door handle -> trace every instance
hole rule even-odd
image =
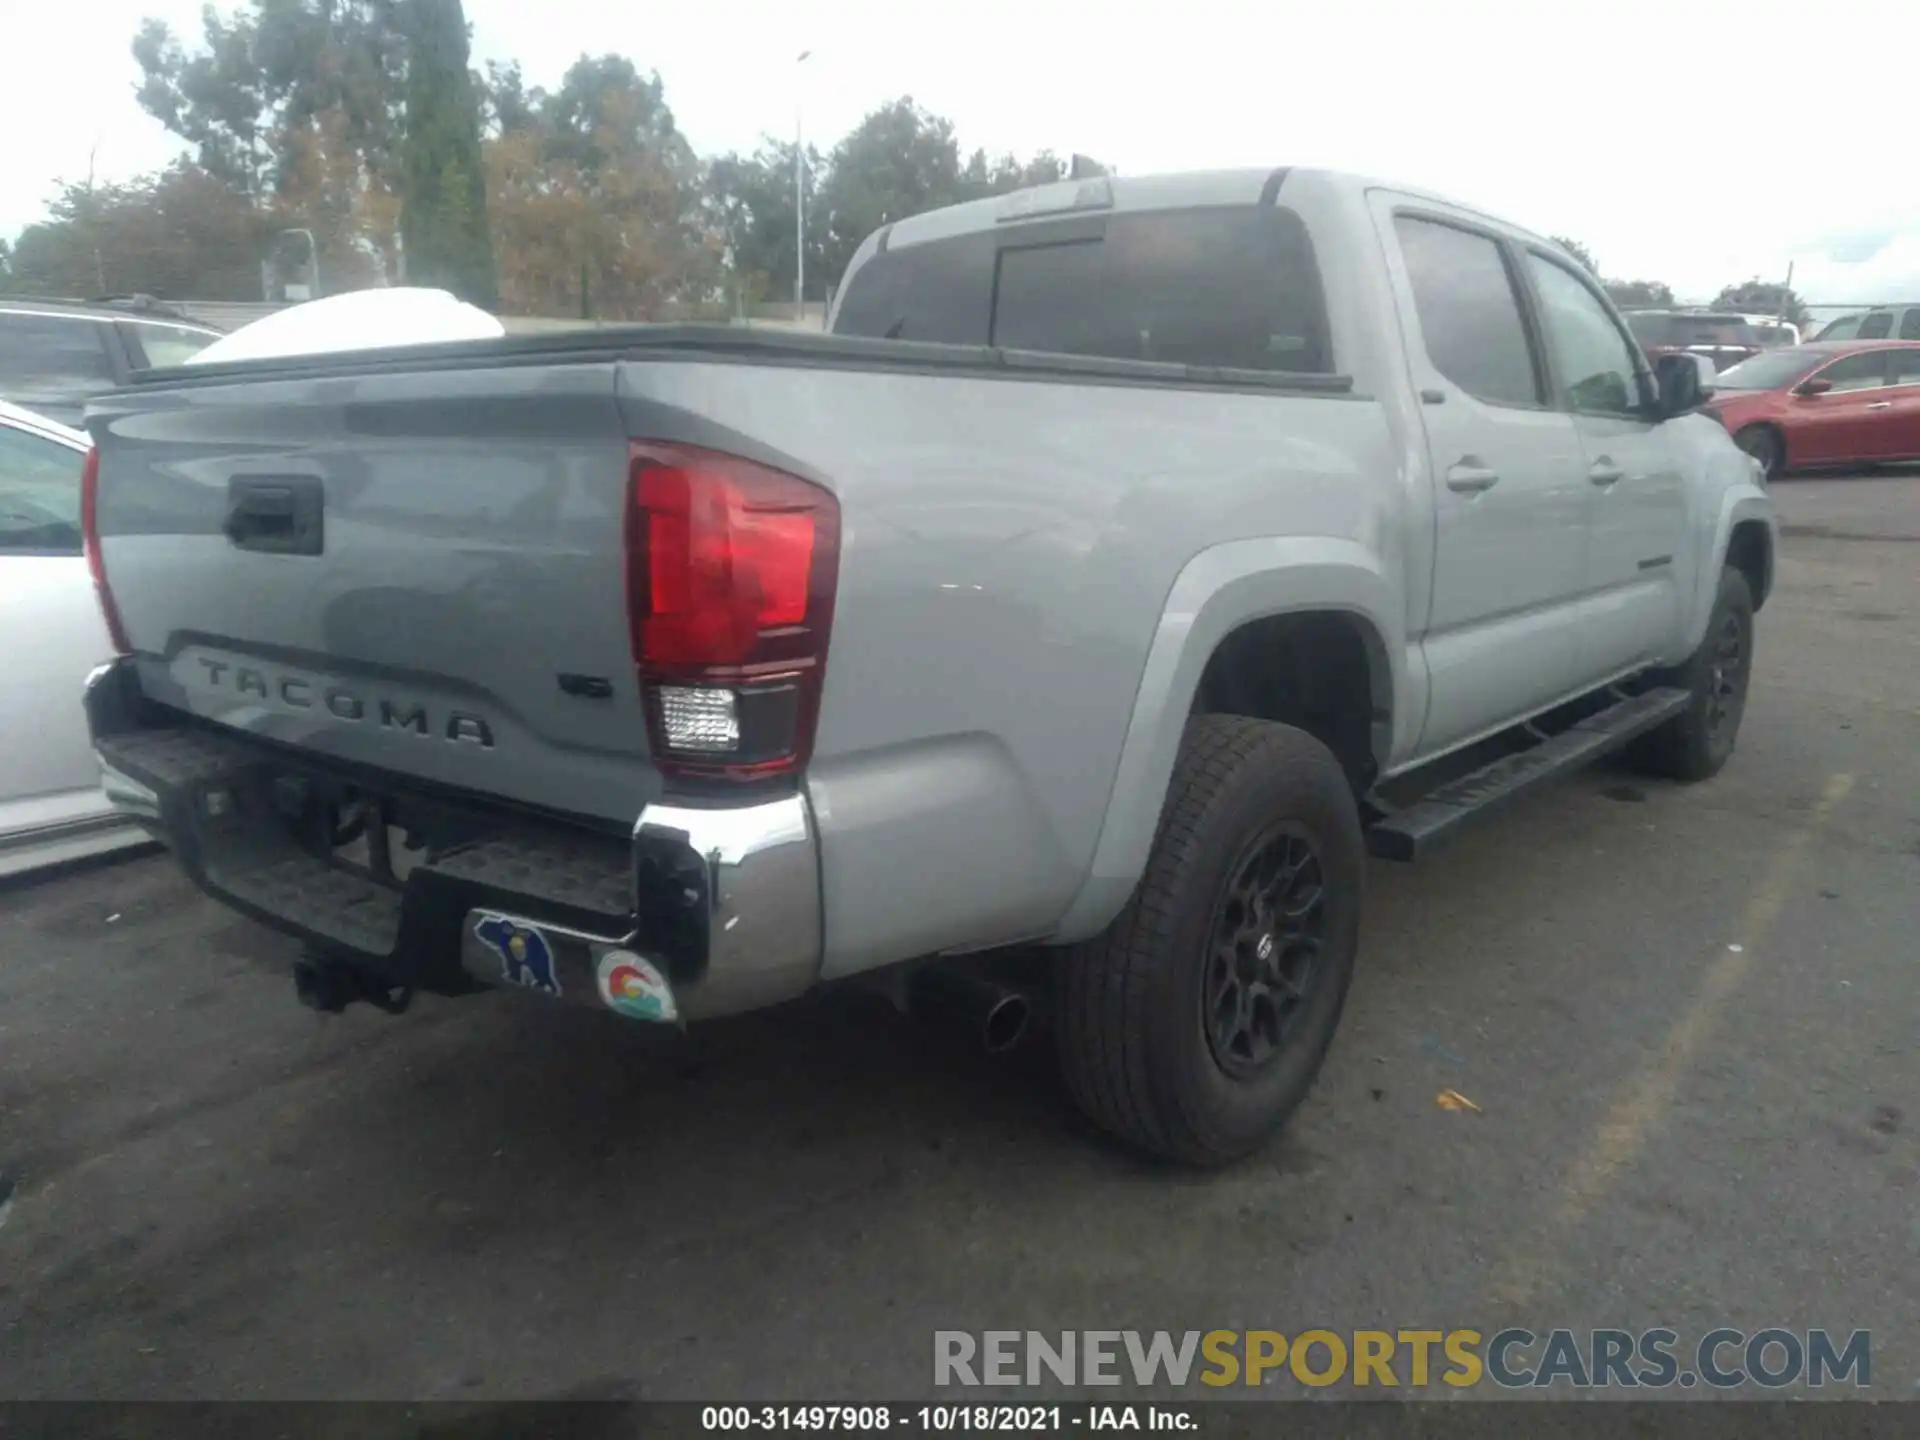
[[[1591,466],[1588,473],[1590,481],[1597,486],[1609,487],[1624,478],[1624,471],[1615,465],[1608,459],[1604,457]]]
[[[288,477],[236,477],[229,481],[228,511],[221,528],[235,548],[275,554],[316,555],[324,553],[324,494],[321,481],[316,477],[292,476]]]
[[[1867,405],[1865,409],[1869,411],[1880,411],[1892,408],[1892,402],[1886,402],[1874,402]]]
[[[1448,488],[1455,493],[1474,494],[1484,492],[1498,483],[1499,477],[1496,473],[1480,465],[1474,457],[1465,457],[1446,472],[1445,481]]]

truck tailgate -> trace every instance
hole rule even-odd
[[[105,568],[149,697],[208,719],[346,762],[625,824],[660,790],[648,753],[630,646],[622,542],[628,455],[611,362],[249,380],[156,389],[97,401],[88,419],[101,455],[96,513]]]

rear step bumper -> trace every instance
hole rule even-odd
[[[624,838],[531,818],[480,800],[422,795],[331,770],[326,761],[197,724],[144,701],[129,663],[117,662],[97,669],[87,682],[86,707],[106,794],[118,810],[170,847],[197,886],[223,903],[387,983],[452,995],[501,984],[647,1019],[701,1018],[757,1008],[799,995],[818,980],[822,941],[818,843],[804,793],[730,806],[650,803]],[[368,795],[455,839],[395,879],[315,853],[300,843],[283,811],[287,785]]]

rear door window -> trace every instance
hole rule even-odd
[[[1892,331],[1894,317],[1892,311],[1879,311],[1867,315],[1862,321],[1858,331],[1858,339],[1868,340],[1889,338]]]
[[[1889,383],[1898,386],[1920,386],[1920,347],[1900,349],[1892,352]]]
[[[115,373],[106,347],[108,322],[35,313],[0,311],[0,398],[65,421],[82,409],[87,396],[115,387]]]
[[[1471,396],[1490,403],[1529,406],[1541,404],[1540,382],[1525,328],[1519,299],[1500,244],[1490,237],[1438,221],[1403,215],[1395,217],[1396,232],[1408,273],[1425,350],[1435,369]]]
[[[0,425],[0,555],[79,555],[82,551],[80,524],[80,484],[84,461],[82,454],[55,441],[8,425]]]
[[[1901,340],[1920,340],[1920,307],[1908,307],[1902,314],[1898,335]]]

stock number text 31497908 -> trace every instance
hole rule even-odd
[[[833,1405],[705,1406],[701,1414],[703,1431],[788,1431],[901,1432],[1058,1431],[1066,1427],[1060,1406],[983,1405],[882,1405]]]

